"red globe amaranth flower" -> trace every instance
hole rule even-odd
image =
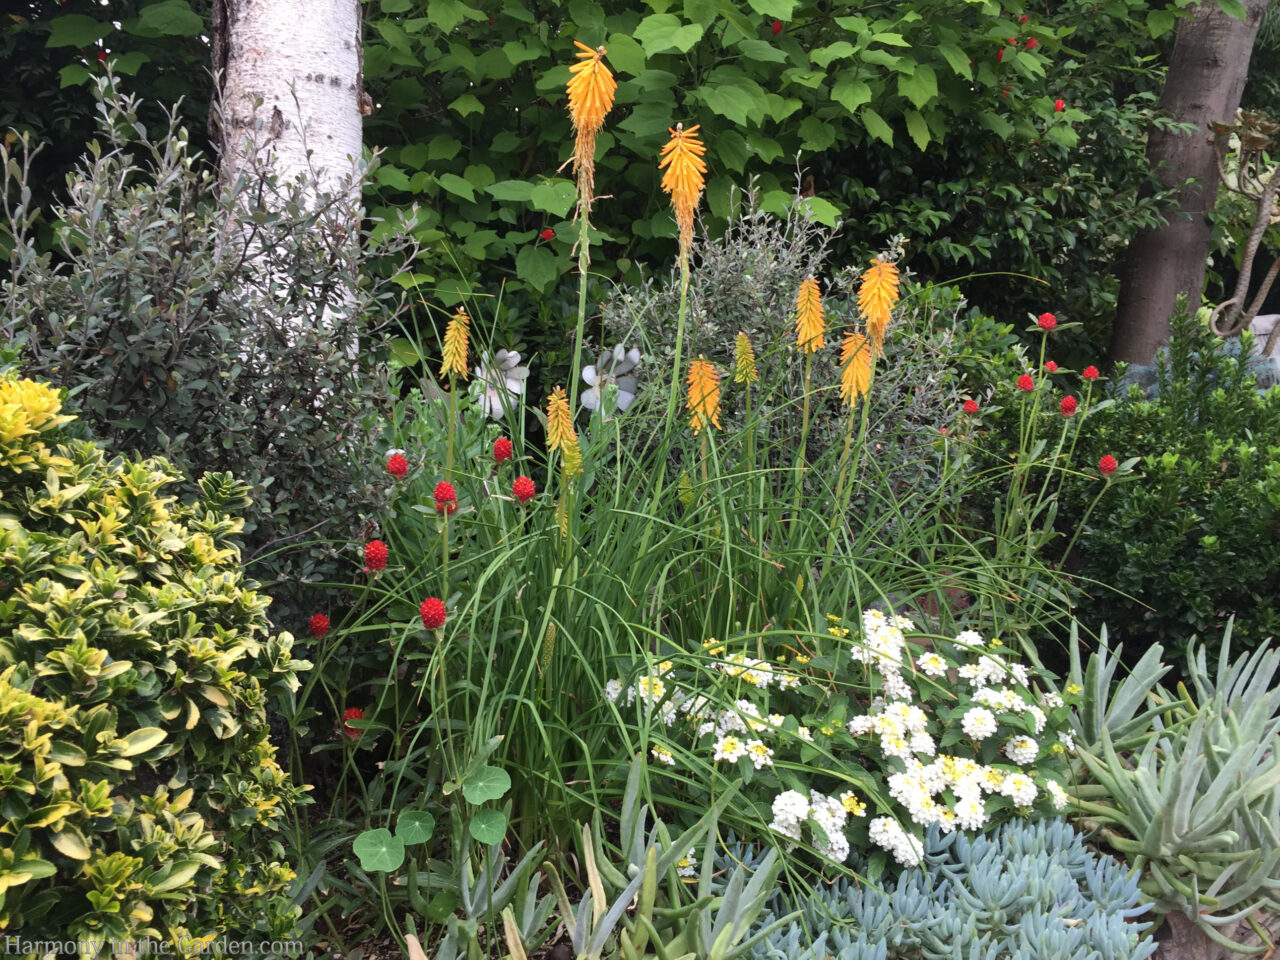
[[[500,464],[512,458],[513,454],[512,444],[508,438],[501,437],[495,441],[493,448],[493,455],[495,463]]]
[[[550,241],[554,239],[556,235],[553,229],[548,227],[542,230],[539,235],[543,241]]]
[[[1046,371],[1050,373],[1054,373],[1058,371],[1058,366],[1055,361],[1050,360],[1045,363],[1045,367]]]
[[[536,493],[536,488],[534,483],[531,478],[522,475],[516,478],[513,484],[512,491],[514,497],[522,504],[526,503],[534,497]]]
[[[420,604],[420,614],[424,627],[430,630],[440,629],[446,622],[446,609],[444,604],[438,597],[429,597]]]
[[[1065,101],[1062,99],[1058,99],[1054,101],[1054,108],[1056,112],[1063,112],[1065,109]]]
[[[409,470],[409,465],[407,460],[401,453],[397,453],[389,457],[386,463],[386,467],[389,473],[398,479],[403,479],[407,474]]]
[[[1075,397],[1071,395],[1067,395],[1061,400],[1060,407],[1063,416],[1069,417],[1074,415],[1077,410],[1077,401]]]
[[[1054,330],[1057,324],[1056,318],[1054,314],[1045,312],[1037,318],[1037,323],[1040,328],[1046,332]]]
[[[947,436],[949,430],[945,427],[941,427],[943,428],[940,428],[940,434],[943,436]]]
[[[1086,380],[1096,380],[1100,375],[1098,370],[1094,365],[1089,365],[1081,373],[1082,378]]]
[[[1034,389],[1034,382],[1032,377],[1028,374],[1024,374],[1017,379],[1017,388],[1028,393]]]
[[[1027,40],[1025,44],[1025,49],[1030,50],[1034,49],[1039,46],[1039,42],[1036,38],[1032,37]]]
[[[353,720],[363,719],[363,712],[361,708],[352,707],[347,709],[344,713],[343,718],[344,722],[343,731],[347,736],[355,738],[360,736],[362,732],[360,729],[350,726],[348,721]]]
[[[1019,16],[1018,24],[1026,24],[1028,21],[1028,16],[1025,14]]]
[[[784,24],[779,20],[774,20],[771,26],[772,35],[776,36],[781,33]]]
[[[317,613],[310,618],[309,625],[310,631],[314,638],[322,640],[330,628],[330,620],[325,614]]]
[[[454,487],[447,481],[441,481],[436,486],[434,492],[435,507],[439,514],[451,514],[457,510],[457,496]]]
[[[977,414],[979,411],[979,405],[976,400],[969,399],[964,402],[963,407],[964,413],[971,415]]]
[[[366,543],[364,550],[365,570],[370,571],[380,571],[386,568],[389,553],[387,547],[381,540],[374,540]]]
[[[1110,455],[1104,455],[1100,460],[1098,464],[1098,469],[1103,476],[1108,476],[1114,473],[1118,468],[1118,464],[1115,458]]]

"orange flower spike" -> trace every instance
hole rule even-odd
[[[686,405],[691,414],[690,424],[695,434],[699,434],[709,424],[719,430],[720,394],[719,376],[712,364],[701,356],[691,362],[687,382],[688,388]]]
[[[575,40],[579,62],[570,65],[571,77],[566,86],[572,122],[579,133],[593,137],[602,128],[605,117],[612,107],[617,85],[616,80],[602,60],[607,51],[603,46],[593,49]]]
[[[824,313],[819,286],[815,278],[809,275],[802,283],[797,296],[796,313],[796,329],[797,345],[803,353],[815,352],[825,346],[824,335],[825,326]]]
[[[446,328],[443,351],[443,362],[441,368],[441,377],[456,375],[465,380],[468,376],[467,357],[469,341],[469,318],[464,307],[459,307],[457,311],[451,318]]]
[[[680,232],[680,245],[683,253],[687,254],[692,244],[694,216],[704,186],[707,167],[703,158],[707,148],[696,135],[701,126],[695,124],[686,131],[681,124],[668,129],[672,139],[661,149],[658,167],[665,170],[661,186],[669,194]]]
[[[853,406],[860,396],[869,393],[874,362],[872,345],[866,336],[850,330],[845,334],[841,352],[841,383],[840,392],[842,400],[849,406]]]
[[[882,352],[884,338],[891,319],[892,309],[899,299],[899,273],[895,264],[875,258],[863,277],[858,293],[858,307],[860,315],[864,318],[877,355]]]

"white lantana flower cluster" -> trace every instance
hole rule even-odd
[[[865,816],[865,805],[849,792],[838,798],[826,796],[816,791],[811,791],[809,797],[795,790],[790,790],[776,796],[772,805],[774,817],[770,825],[771,829],[797,842],[803,841],[802,827],[807,821],[811,826],[810,835],[813,846],[821,855],[838,863],[844,863],[852,850],[844,829],[851,811],[855,816]]]

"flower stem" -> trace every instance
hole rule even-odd
[[[802,416],[802,428],[799,449],[796,461],[796,477],[793,504],[793,516],[798,514],[803,490],[804,477],[806,468],[806,457],[807,437],[809,429],[811,390],[812,352],[806,352],[804,370],[804,390]]]
[[[445,480],[451,482],[454,459],[454,444],[456,429],[457,406],[455,374],[449,373],[449,418],[447,432],[447,444],[446,457]]]
[[[572,349],[572,369],[569,391],[569,407],[571,414],[575,413],[581,372],[581,357],[587,305],[587,285],[589,260],[589,217],[584,205],[580,218],[580,229],[578,241],[578,263],[580,278],[577,320]]]
[[[681,288],[671,384],[666,419],[668,428],[674,423],[681,372],[682,351],[687,309],[687,297],[690,280],[690,270],[687,251],[682,249],[680,254]]]

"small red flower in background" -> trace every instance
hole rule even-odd
[[[515,479],[512,489],[513,496],[522,504],[526,503],[536,495],[536,488],[533,480],[526,476],[520,476]]]
[[[439,514],[451,514],[457,510],[457,496],[454,487],[447,481],[441,481],[436,486],[434,492],[435,508]]]
[[[1100,460],[1098,464],[1098,469],[1103,476],[1108,476],[1114,473],[1118,468],[1118,463],[1114,457],[1110,455],[1104,455]]]
[[[407,474],[409,470],[409,465],[407,460],[401,453],[397,453],[389,457],[386,463],[386,467],[389,473],[398,479],[403,479]]]
[[[1019,24],[1024,24],[1028,22],[1028,16],[1025,14],[1021,15],[1018,20]]]
[[[1045,363],[1045,368],[1047,372],[1052,373],[1056,372],[1058,370],[1058,366],[1055,361],[1050,360]]]
[[[554,239],[556,235],[553,229],[548,227],[542,230],[538,235],[545,241],[549,241]]]
[[[420,615],[424,626],[428,629],[440,629],[446,622],[446,609],[444,604],[438,597],[429,597],[420,603]]]
[[[1028,374],[1024,374],[1017,379],[1017,388],[1028,393],[1034,389],[1034,382],[1032,377]]]
[[[347,709],[344,713],[343,718],[344,722],[343,731],[347,736],[355,738],[360,736],[362,732],[360,729],[350,726],[348,721],[353,720],[363,719],[363,712],[361,708],[352,707]]]
[[[99,62],[104,64],[107,62],[108,56],[107,51],[101,49],[98,53],[97,58]]]
[[[1100,375],[1098,370],[1094,365],[1089,365],[1081,373],[1082,378],[1086,380],[1096,380]]]
[[[1065,109],[1065,101],[1062,99],[1058,99],[1054,101],[1054,107],[1056,112],[1063,112]]]
[[[322,640],[330,628],[330,620],[325,614],[317,613],[310,618],[309,625],[310,631],[314,638]]]
[[[996,58],[998,62],[1002,61],[1004,53],[1004,48],[1000,48],[997,52]]]
[[[1042,330],[1051,331],[1055,329],[1057,322],[1054,314],[1045,312],[1037,318],[1037,324]]]
[[[1077,401],[1074,396],[1068,395],[1061,400],[1060,408],[1063,415],[1067,417],[1073,416],[1077,410]]]
[[[976,400],[969,399],[964,402],[963,407],[964,413],[971,415],[979,413],[979,405]]]
[[[939,429],[942,436],[946,436],[948,433],[947,427],[943,427]]]
[[[388,549],[382,541],[376,540],[367,542],[364,548],[365,571],[379,571],[385,569],[388,559]]]
[[[495,463],[500,464],[513,456],[513,449],[509,438],[501,437],[495,441],[493,448],[493,454]]]
[[[781,33],[784,24],[779,20],[774,20],[771,26],[772,35],[776,36]]]
[[[1027,40],[1024,47],[1028,50],[1032,50],[1039,46],[1039,42],[1036,38],[1032,37]]]

